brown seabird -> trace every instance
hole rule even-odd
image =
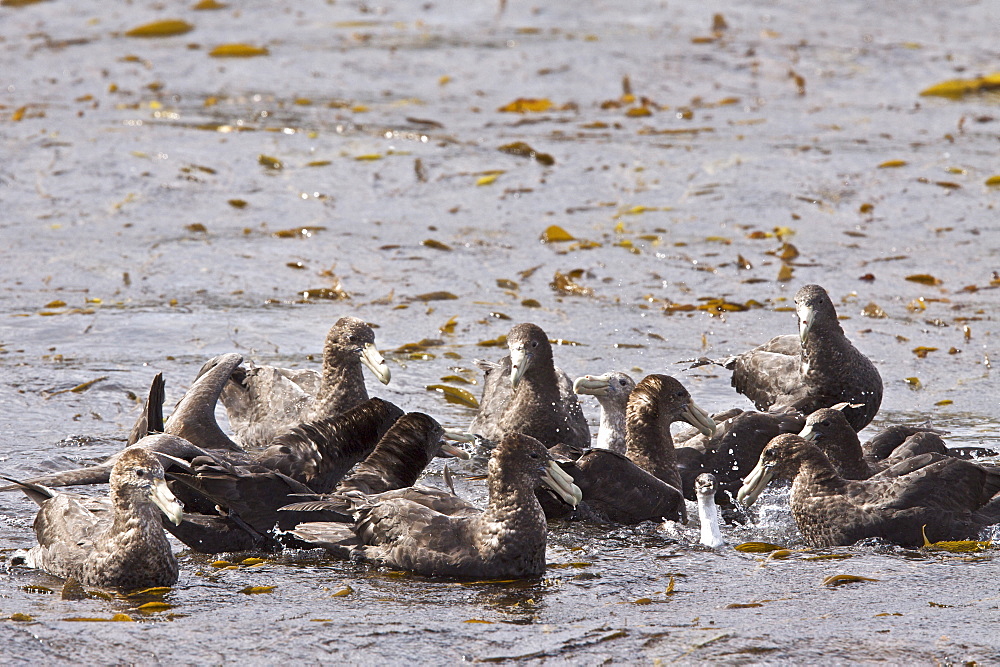
[[[572,389],[572,383],[568,376],[554,366],[551,343],[543,330],[530,322],[513,326],[507,336],[509,355],[488,370],[485,377],[480,411],[469,426],[469,432],[484,437],[487,441],[496,442],[509,433],[523,433],[539,440],[548,447],[562,444],[577,448],[590,447],[589,426]]]
[[[24,563],[59,577],[74,579],[84,585],[130,589],[173,585],[178,580],[178,564],[164,533],[160,517],[161,512],[177,525],[183,517],[182,507],[167,487],[162,466],[155,455],[141,448],[130,448],[119,457],[111,472],[109,498],[96,498],[59,493],[44,486],[7,479],[19,485],[26,495],[40,506],[33,525],[39,544],[28,551]]]
[[[553,461],[547,449],[537,439],[517,433],[505,435],[493,451],[488,466],[489,502],[484,512],[451,494],[435,489],[415,487],[369,496],[353,494],[354,524],[302,523],[292,532],[301,539],[340,555],[382,566],[434,576],[499,579],[541,576],[545,570],[546,520],[534,490],[541,479],[572,503],[579,499],[580,491]]]
[[[221,399],[226,408],[231,425],[243,447],[258,447],[270,445],[274,438],[301,423],[337,415],[369,399],[361,367],[367,367],[384,385],[390,381],[390,370],[375,344],[375,331],[366,323],[357,317],[341,317],[330,329],[324,342],[322,370],[281,368],[270,366],[257,366],[249,369],[237,368],[222,392]]]
[[[880,406],[883,392],[882,379],[872,361],[855,348],[842,329],[835,308],[826,291],[818,285],[805,285],[795,295],[795,305],[799,323],[799,334],[779,336],[752,350],[727,360],[724,365],[733,371],[732,386],[752,401],[758,410],[792,409],[806,414],[843,402],[851,404],[845,411],[853,428],[858,432],[873,420]]]
[[[783,434],[775,438],[762,452],[758,465],[747,478],[739,493],[739,500],[750,506],[772,478],[792,479],[790,502],[792,514],[805,542],[812,547],[848,546],[867,538],[880,538],[905,547],[918,547],[924,543],[924,531],[931,542],[967,539],[975,536],[982,527],[1000,521],[997,502],[990,502],[1000,490],[1000,471],[991,470],[962,459],[943,457],[906,473],[863,480],[847,480],[840,476],[827,456],[814,444],[795,434]]]

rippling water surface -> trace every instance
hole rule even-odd
[[[349,312],[377,324],[378,343],[394,367],[392,383],[373,392],[461,428],[472,412],[424,388],[451,374],[475,378],[473,358],[501,356],[499,348],[479,346],[528,319],[570,343],[556,348],[557,362],[573,376],[613,369],[677,374],[710,411],[746,404],[710,366],[692,371],[681,360],[739,352],[796,326],[788,300],[807,281],[828,287],[850,336],[878,365],[887,386],[880,424],[933,422],[957,445],[997,444],[996,341],[999,191],[985,182],[998,173],[998,97],[989,91],[955,100],[918,95],[931,84],[996,70],[996,9],[988,2],[935,3],[665,2],[518,3],[418,2],[243,2],[209,11],[188,3],[51,2],[0,4],[0,126],[5,158],[0,165],[0,471],[17,477],[98,460],[121,447],[152,374],[164,371],[171,405],[209,356],[235,350],[262,362],[315,367],[324,334],[336,317]],[[0,612],[5,662],[256,662],[341,660],[361,663],[490,661],[799,663],[1000,661],[996,551],[961,557],[869,546],[832,550],[847,558],[815,560],[802,548],[779,489],[766,495],[757,525],[724,530],[731,544],[762,539],[794,550],[787,560],[698,547],[696,527],[551,525],[548,572],[539,581],[457,583],[379,572],[305,551],[219,568],[215,558],[181,551],[181,580],[156,611],[138,609],[150,600],[68,590],[48,575],[14,566],[0,575]],[[2,554],[33,544],[31,502],[10,493],[0,500]],[[183,19],[195,28],[184,35],[141,39],[125,32],[162,19]],[[212,58],[213,48],[236,42],[268,51],[252,58]],[[876,579],[831,588],[820,583],[834,573]],[[482,500],[482,488],[462,468],[460,492]],[[541,243],[552,224],[575,240]],[[136,623],[71,621],[112,618],[117,613]],[[428,339],[420,351],[398,349]]]

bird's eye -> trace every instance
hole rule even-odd
[[[824,420],[820,422],[820,425],[825,426],[829,426],[830,424],[828,420]]]
[[[356,343],[357,341],[357,336],[352,334],[348,336],[348,339],[350,343]]]
[[[540,455],[536,452],[532,452],[528,454],[530,458],[536,459],[540,458]]]
[[[679,390],[674,394],[678,397],[683,397],[687,394],[686,390],[683,389]]]
[[[137,469],[136,471],[136,475],[140,478],[144,478],[146,475],[147,470],[141,469]]]
[[[621,379],[620,378],[619,383],[621,386],[626,386],[627,382],[625,379]]]
[[[533,348],[537,347],[538,345],[538,341],[532,341],[531,344]]]

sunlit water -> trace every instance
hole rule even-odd
[[[0,123],[6,158],[0,166],[0,472],[17,477],[97,461],[121,447],[153,373],[164,371],[171,406],[209,356],[235,350],[266,363],[315,367],[325,329],[345,312],[376,322],[378,342],[393,366],[393,382],[372,392],[461,428],[473,413],[424,388],[451,374],[475,378],[473,359],[499,357],[501,349],[478,346],[526,319],[575,344],[556,347],[557,362],[573,376],[616,369],[677,374],[709,411],[748,405],[711,366],[691,371],[683,359],[725,356],[795,329],[787,301],[800,285],[815,281],[830,289],[850,337],[875,360],[887,385],[882,412],[863,437],[891,423],[934,423],[953,445],[997,445],[996,347],[999,190],[984,184],[996,172],[997,97],[987,93],[956,100],[918,96],[930,84],[996,70],[993,4],[912,2],[903,8],[864,3],[665,3],[640,1],[598,3],[237,3],[216,12],[169,5],[46,2],[0,8]],[[754,524],[723,529],[731,545],[762,540],[790,548],[788,558],[698,547],[697,526],[551,525],[547,576],[534,582],[460,583],[387,573],[301,551],[242,565],[247,553],[219,559],[181,551],[181,582],[163,597],[117,598],[67,590],[51,576],[14,566],[0,576],[0,608],[5,662],[257,662],[454,663],[460,661],[815,663],[1000,661],[995,550],[959,556],[872,545],[815,552],[803,549],[780,488],[763,495]],[[31,546],[32,503],[11,493],[0,500],[0,547],[10,550]],[[127,38],[125,30],[164,18],[182,18],[196,27],[185,35],[155,39]],[[234,41],[268,48],[269,56],[244,59],[212,59],[211,49]],[[482,502],[475,469],[455,466],[458,492]],[[519,140],[554,158],[552,165],[497,150]],[[549,110],[519,114],[497,111],[520,98],[550,101]],[[576,241],[545,244],[539,238],[549,225],[562,226]],[[340,287],[349,300],[302,299],[303,291]],[[830,587],[821,582],[835,573],[876,579]],[[558,272],[589,293],[553,289]],[[417,354],[392,350],[425,339],[438,341]],[[119,614],[136,623],[76,621]],[[714,298],[750,310],[711,309]],[[442,485],[439,462],[428,480]],[[808,560],[828,552],[849,558]],[[596,427],[596,404],[584,403]]]

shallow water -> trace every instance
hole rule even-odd
[[[372,392],[461,428],[472,412],[424,388],[454,374],[473,377],[473,358],[500,356],[500,349],[478,346],[526,319],[577,345],[556,347],[557,362],[572,375],[616,369],[678,374],[701,405],[713,411],[746,404],[710,366],[689,372],[681,360],[728,355],[795,329],[787,301],[800,285],[813,281],[829,288],[852,340],[876,361],[887,387],[876,424],[934,422],[956,446],[997,443],[996,340],[999,191],[984,182],[997,173],[998,97],[987,93],[954,100],[918,95],[933,83],[996,70],[995,17],[991,3],[915,3],[889,8],[867,3],[665,3],[636,1],[554,5],[467,3],[241,3],[219,11],[193,11],[190,4],[43,3],[0,7],[0,127],[6,159],[0,165],[0,444],[0,470],[15,477],[100,459],[121,446],[153,373],[164,371],[171,405],[209,356],[235,350],[269,364],[313,366],[329,323],[347,312],[378,324],[378,343],[393,365],[393,382]],[[862,547],[834,550],[849,559],[808,561],[799,551],[786,560],[695,547],[696,530],[552,525],[547,576],[540,581],[462,584],[375,572],[308,552],[229,570],[212,567],[213,558],[183,552],[181,582],[164,598],[172,608],[144,614],[139,600],[61,599],[59,581],[16,567],[0,576],[0,618],[22,613],[32,620],[6,621],[1,655],[26,662],[213,662],[341,659],[356,662],[544,659],[553,662],[650,661],[751,663],[1000,661],[995,551],[968,558]],[[799,545],[777,492],[759,526],[725,532],[732,544],[752,539]],[[31,503],[11,493],[0,499],[0,547],[30,546]],[[184,18],[197,29],[180,36],[144,40],[123,35],[130,28],[164,18]],[[246,59],[209,57],[214,46],[234,41],[267,47],[270,55]],[[550,99],[552,109],[521,114],[497,111],[518,98]],[[518,140],[555,159],[552,165],[496,150]],[[558,271],[592,293],[575,296],[550,286]],[[348,300],[303,299],[303,291],[340,286]],[[820,584],[831,573],[879,579],[830,588]],[[540,243],[549,224],[564,228],[576,242]],[[85,623],[67,618],[109,618],[123,612],[139,623]],[[441,341],[416,354],[391,351],[424,338]],[[711,299],[759,306],[743,311],[710,310]],[[463,480],[459,489],[481,499],[481,487]],[[922,273],[938,279],[936,286],[905,279]],[[241,594],[247,586],[272,586],[271,593]],[[712,31],[716,11],[728,27]],[[625,76],[636,100],[623,99]]]

